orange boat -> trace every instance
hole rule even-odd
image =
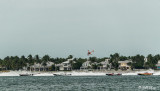
[[[153,73],[149,73],[145,72],[147,73],[138,73],[138,75],[143,75],[147,76],[148,75],[153,75]]]

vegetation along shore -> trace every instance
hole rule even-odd
[[[106,70],[120,70],[125,71],[129,70],[148,69],[152,69],[156,70],[160,69],[160,56],[159,54],[155,55],[150,54],[147,56],[146,57],[142,55],[128,56],[123,56],[117,53],[113,54],[112,53],[109,57],[99,58],[95,57],[83,58],[74,58],[72,57],[74,56],[70,55],[66,58],[53,58],[48,55],[44,55],[43,57],[39,57],[39,55],[31,56],[33,55],[28,55],[27,57],[23,56],[20,57],[16,56],[8,56],[3,59],[0,59],[0,69],[1,71],[8,70],[17,70],[36,71],[63,71],[82,70],[97,70],[101,71]]]

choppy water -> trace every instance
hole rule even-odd
[[[76,76],[75,77],[71,76],[65,77],[66,76],[56,77],[52,76],[48,77],[34,77],[30,76],[32,77],[0,77],[0,91],[147,91],[145,90],[152,91],[160,91],[160,76],[86,76],[82,77]]]

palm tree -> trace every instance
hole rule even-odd
[[[32,55],[30,54],[28,57],[28,61],[30,69],[31,72],[31,67],[34,63]]]
[[[67,59],[72,59],[73,57],[73,55],[69,55]]]
[[[110,55],[111,61],[112,66],[116,69],[114,70],[118,70],[118,65],[119,67],[118,61],[120,61],[119,58],[120,57],[118,53],[114,53],[116,54],[111,55],[113,54]]]
[[[3,66],[6,68],[7,71],[9,69],[11,64],[10,59],[10,57],[8,56],[4,58]]]
[[[2,69],[3,71],[5,67],[6,69],[6,61],[4,60],[3,59],[1,63]]]
[[[22,68],[27,66],[26,61],[27,60],[24,55],[23,56],[22,55],[20,59]]]
[[[74,64],[74,61],[72,60],[71,59],[69,63],[71,64],[71,71]]]
[[[39,66],[39,72],[40,70],[40,66],[42,62],[40,58],[39,59],[39,55],[35,55],[35,60],[37,64],[38,62]]]
[[[43,56],[42,60],[42,64],[44,68],[43,70],[44,70],[47,64],[47,62],[51,61],[50,60],[50,56],[48,55],[44,55],[46,56]]]

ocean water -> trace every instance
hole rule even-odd
[[[160,76],[58,76],[40,77],[29,76],[23,77],[18,76],[16,77],[0,77],[0,91],[160,91]]]

